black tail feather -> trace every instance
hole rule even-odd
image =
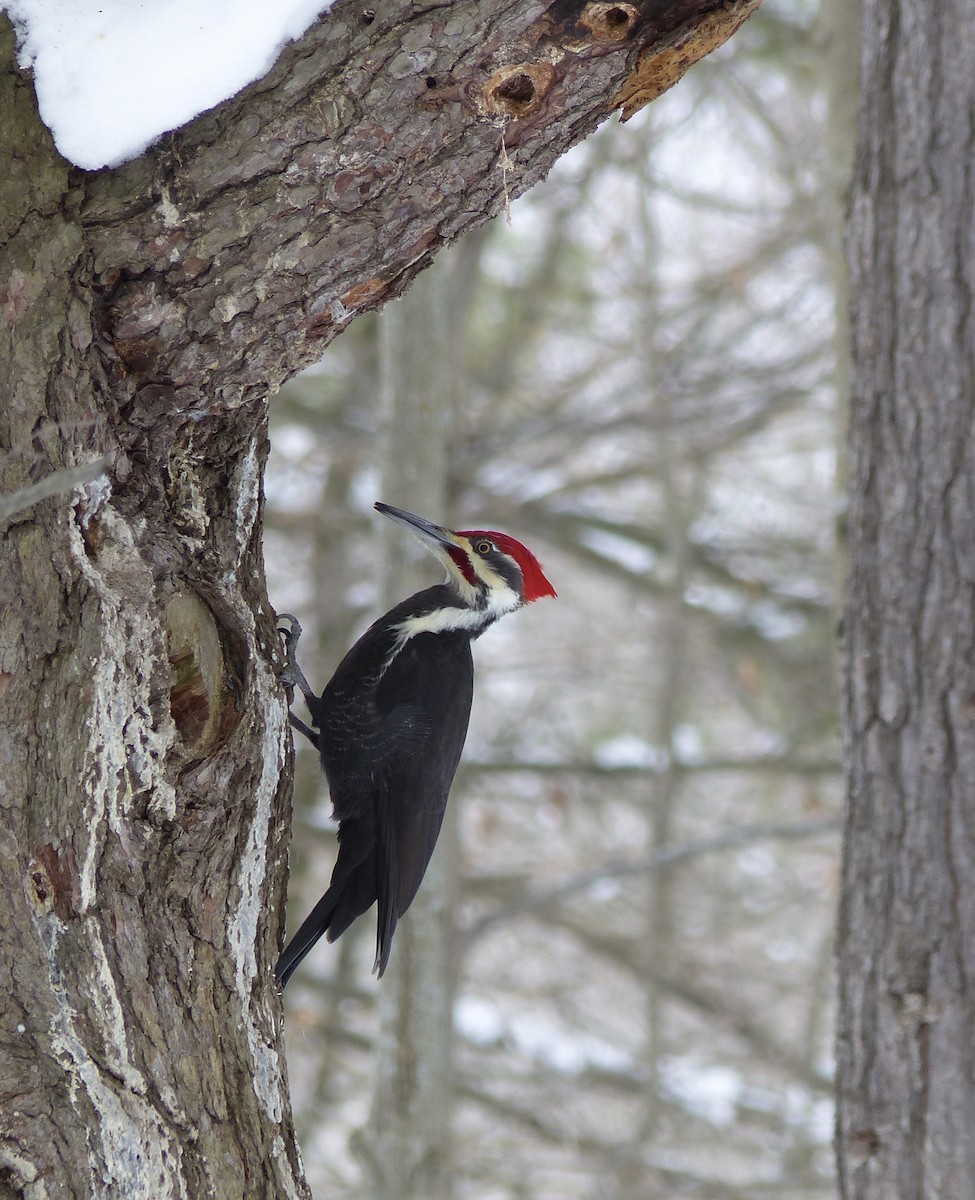
[[[340,897],[335,888],[329,888],[302,924],[281,955],[275,967],[275,978],[280,988],[284,988],[295,969],[320,938],[328,931],[333,920]]]
[[[368,910],[377,899],[377,876],[375,848],[369,845],[364,858],[358,858],[356,853],[360,848],[349,835],[355,827],[353,823],[343,837],[340,833],[340,852],[329,888],[304,921],[283,952],[275,968],[275,978],[282,990],[291,975],[306,955],[324,934],[332,943],[361,915]],[[389,953],[387,942],[382,967]]]

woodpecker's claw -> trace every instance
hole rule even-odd
[[[282,613],[277,615],[278,631],[284,638],[286,643],[286,652],[290,653],[293,648],[297,643],[302,633],[302,627],[297,617],[289,613]],[[280,622],[286,622],[290,625],[290,629],[280,629]]]
[[[278,676],[279,682],[291,692],[296,686],[301,691],[312,714],[316,712],[318,699],[296,661],[295,650],[302,631],[300,623],[295,615],[285,613],[278,615],[278,622],[287,622],[290,627],[286,629],[277,629],[284,639],[285,649],[285,666]],[[317,749],[319,745],[318,734],[293,714],[289,712],[289,720],[291,725],[309,739]]]
[[[303,629],[295,615],[287,613],[278,614],[279,632],[284,639],[285,659],[285,666],[278,676],[279,682],[285,687],[291,689],[298,688],[306,699],[317,699],[301,669],[296,662],[295,651]],[[283,630],[280,626],[281,621],[289,623],[290,628]]]

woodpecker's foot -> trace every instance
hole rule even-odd
[[[285,665],[278,677],[280,683],[288,689],[298,688],[312,709],[317,698],[297,662],[295,656],[296,647],[302,632],[302,628],[297,618],[291,614],[283,613],[278,616],[279,627],[278,631],[284,639],[285,657]],[[291,628],[285,629],[280,628],[280,622],[287,622]]]
[[[319,734],[292,713],[289,712],[289,718],[291,726],[298,731],[311,741],[316,750],[320,749]]]

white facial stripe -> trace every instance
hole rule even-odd
[[[500,615],[517,609],[521,604],[521,599],[502,576],[490,567],[488,563],[475,555],[472,559],[472,566],[477,576],[488,586],[488,611]]]
[[[457,589],[465,603],[482,614],[486,613],[495,618],[519,608],[523,602],[520,597],[510,586],[505,579],[474,552],[469,539],[457,538],[458,545],[466,552],[472,568],[479,581],[486,586],[482,589],[472,585],[451,557],[445,548],[424,542],[436,555],[446,568],[450,581]],[[476,628],[480,622],[476,620],[468,624],[454,622],[441,628]],[[487,605],[483,606],[482,597],[486,593]]]
[[[488,595],[487,611],[499,616],[515,610],[521,606],[522,602],[521,597],[502,579],[496,576],[498,583],[492,585]]]
[[[478,595],[478,589],[471,585],[446,551],[438,548],[437,555],[446,567],[450,580],[457,588],[464,600],[472,606],[476,603],[476,599]]]

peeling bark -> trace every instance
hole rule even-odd
[[[357,316],[399,293],[437,251],[544,175],[555,158],[604,119],[639,61],[667,38],[693,42],[695,27],[721,13],[729,31],[751,4],[703,0],[625,5],[463,2],[423,8],[401,0],[376,9],[343,2],[285,53],[268,76],[119,169],[87,174],[62,161],[38,118],[30,78],[16,68],[11,27],[0,21],[0,339],[0,493],[21,492],[53,473],[109,457],[104,475],[6,515],[0,559],[0,852],[4,881],[0,914],[0,1192],[32,1198],[305,1197],[280,1049],[280,1008],[270,978],[280,933],[289,809],[290,751],[284,696],[274,680],[279,651],[264,581],[260,545],[267,397]]]

